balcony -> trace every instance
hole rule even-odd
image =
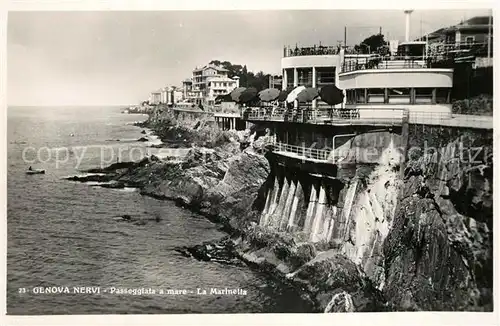
[[[319,45],[319,46],[314,45],[313,47],[297,47],[293,48],[289,47],[284,47],[284,51],[283,56],[286,57],[302,56],[321,55],[337,55],[340,51],[340,47],[332,46],[323,46]]]
[[[421,69],[432,68],[432,59],[422,60],[422,56],[416,57],[379,57],[375,56],[370,58],[350,59],[346,59],[342,65],[341,73],[344,73],[361,70],[378,69]]]
[[[285,122],[298,123],[319,124],[336,125],[340,126],[351,125],[390,126],[397,126],[402,125],[404,115],[406,110],[401,108],[385,108],[375,109],[371,108],[339,109],[332,108],[326,109],[315,109],[293,110],[281,108],[248,108],[243,114],[243,119],[251,121],[264,121]]]

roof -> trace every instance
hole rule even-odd
[[[476,16],[464,21],[463,21],[458,24],[451,26],[439,29],[433,32],[428,34],[428,38],[436,38],[444,34],[453,33],[457,31],[487,31],[489,27],[493,25],[493,17],[485,16]],[[421,39],[425,39],[425,35],[424,37]]]
[[[427,43],[424,41],[406,41],[408,42],[403,42],[399,43],[399,46],[408,45],[424,45]]]
[[[201,71],[206,70],[210,68],[214,69],[218,71],[230,71],[222,67],[211,64],[210,64],[200,68],[194,69],[194,71]]]

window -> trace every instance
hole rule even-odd
[[[294,84],[294,70],[292,69],[286,69],[286,84],[287,88],[292,88]]]
[[[410,89],[408,88],[389,88],[388,91],[388,103],[400,103],[409,104],[411,96],[410,95]]]
[[[430,104],[434,101],[432,101],[433,97],[433,88],[415,88],[415,104]]]
[[[385,89],[381,88],[370,88],[372,89],[368,89],[368,103],[384,103],[385,101]]]
[[[441,104],[449,104],[450,102],[450,95],[451,89],[449,88],[437,88],[436,91],[436,103]]]
[[[325,68],[316,68],[316,85],[319,86],[335,84],[335,67],[329,68],[323,67]]]
[[[299,87],[301,85],[308,87],[312,87],[312,68],[308,69],[297,69],[298,77],[298,83]]]
[[[346,103],[349,104],[355,104],[356,102],[356,90],[352,89],[353,90],[346,90]],[[363,101],[364,103],[364,100]]]
[[[474,43],[475,39],[475,37],[473,36],[468,36],[465,38],[465,42],[466,44],[470,44]]]
[[[356,89],[355,91],[356,99],[356,103],[366,103],[365,90],[366,89]]]

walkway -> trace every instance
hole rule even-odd
[[[409,124],[434,125],[482,129],[493,129],[493,116],[465,115],[442,113],[411,111],[402,108],[394,109],[373,109],[369,108],[345,109],[329,109],[303,110],[295,113],[291,110],[287,110],[279,108],[273,110],[261,108],[254,108],[244,113],[243,119],[250,121],[265,121],[284,122],[301,123],[343,126],[347,125],[358,126],[364,125],[377,126],[399,126],[403,124],[403,118],[407,113]]]

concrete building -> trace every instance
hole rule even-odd
[[[342,60],[338,47],[326,46],[315,46],[313,47],[297,48],[293,49],[287,48],[284,49],[284,55],[281,61],[282,73],[283,71],[282,86],[283,89],[292,88],[299,86],[313,87],[318,88],[328,85],[338,85],[339,80],[338,75],[341,65]],[[315,100],[312,104],[313,107],[327,105],[319,100]]]

